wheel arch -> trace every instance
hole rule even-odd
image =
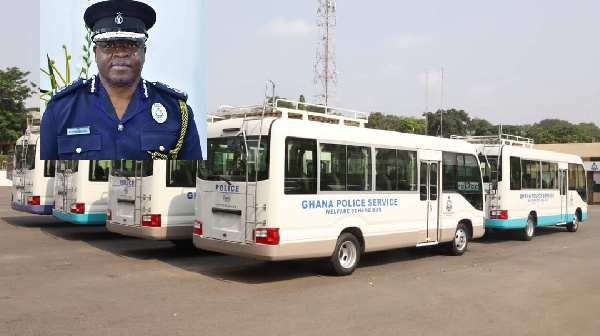
[[[456,224],[464,224],[469,232],[467,232],[469,240],[470,239],[472,239],[473,235],[473,225],[471,220],[464,218],[466,219],[462,219]]]
[[[346,227],[346,228],[342,230],[338,236],[338,237],[344,233],[349,233],[355,236],[359,242],[361,250],[361,252],[365,252],[365,241],[363,233],[361,229],[357,227]]]

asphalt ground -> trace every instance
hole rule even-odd
[[[410,248],[365,254],[353,275],[346,277],[323,276],[319,261],[302,261],[271,263],[229,256],[193,249],[181,249],[168,242],[159,242],[121,236],[109,232],[102,226],[75,226],[47,216],[28,215],[10,210],[10,187],[0,187],[0,335],[336,335],[341,334],[366,335],[599,335],[600,329],[600,206],[589,206],[589,220],[581,224],[577,233],[570,233],[559,227],[539,228],[531,242],[519,241],[515,232],[494,232],[470,243],[467,253],[459,257],[445,255],[440,247]]]

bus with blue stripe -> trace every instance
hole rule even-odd
[[[536,227],[549,226],[564,226],[570,232],[577,232],[580,222],[587,220],[587,202],[586,175],[582,159],[575,155],[543,150],[535,149],[532,139],[504,134],[498,136],[458,137],[470,142],[475,146],[483,166],[484,183],[487,193],[486,197],[488,210],[485,221],[486,229],[503,229],[518,230],[522,239],[528,241],[534,237]]]
[[[27,128],[26,133],[17,140],[14,154],[12,176],[12,185],[11,208],[14,210],[29,213],[43,215],[52,215],[54,181],[55,169],[53,160],[40,160],[39,141],[40,137],[39,130],[39,126],[31,126]]]
[[[104,225],[106,221],[106,212],[108,201],[108,175],[110,160],[56,160],[56,167],[54,193],[54,207],[52,213],[57,219],[75,224],[84,225]]]

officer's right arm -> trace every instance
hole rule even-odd
[[[57,142],[58,136],[53,112],[50,105],[43,114],[41,123],[40,138],[40,159],[45,160],[57,160],[59,159]]]

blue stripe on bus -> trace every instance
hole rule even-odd
[[[85,225],[101,225],[99,224],[105,225],[107,216],[106,212],[100,213],[79,214],[71,213],[64,212],[53,209],[52,214],[55,217],[60,220],[69,222],[74,224]]]
[[[504,229],[521,229],[526,227],[527,218],[518,218],[505,220],[499,219],[485,219],[485,228]],[[552,215],[550,216],[542,216],[538,217],[537,226],[547,226],[556,225],[557,223],[562,221],[560,215]],[[575,214],[570,214],[566,216],[566,222],[572,222]],[[587,212],[582,213],[581,221],[587,220]]]
[[[33,214],[44,215],[51,215],[52,213],[53,206],[51,205],[25,205],[14,202],[11,202],[11,208],[14,210]]]

